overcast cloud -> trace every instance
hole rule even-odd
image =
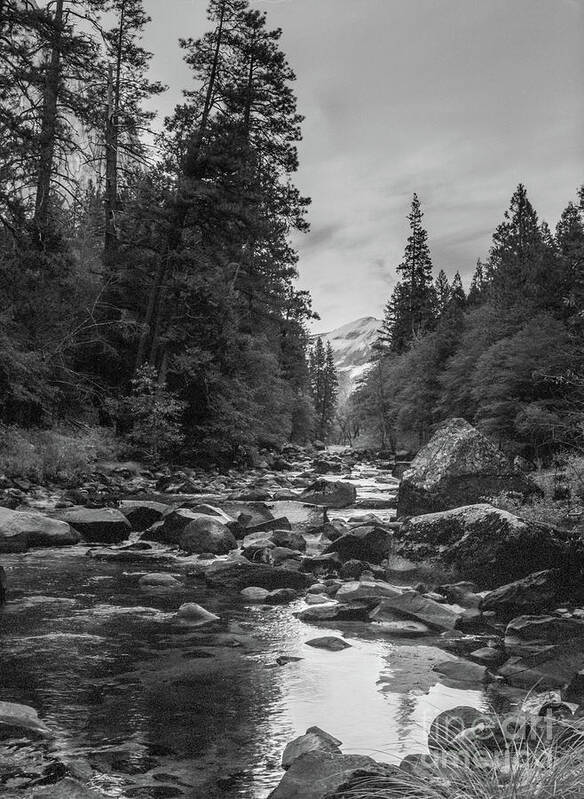
[[[301,287],[309,289],[322,320],[314,329],[326,330],[362,316],[379,315],[395,281],[395,266],[400,262],[408,229],[406,217],[414,190],[422,200],[435,268],[444,268],[450,276],[458,269],[467,283],[478,257],[486,257],[492,232],[501,219],[517,182],[523,181],[540,216],[553,225],[584,179],[584,0],[252,0],[253,5],[267,10],[272,27],[283,27],[282,45],[296,73],[300,111],[306,116],[297,185],[313,199],[310,234],[299,238]],[[162,115],[169,112],[190,78],[175,42],[180,35],[197,37],[208,28],[205,17],[206,0],[145,0],[153,21],[145,44],[155,53],[153,72],[173,88],[157,101]]]

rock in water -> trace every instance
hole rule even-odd
[[[186,508],[177,508],[164,515],[161,521],[156,523],[141,536],[142,539],[148,541],[154,541],[166,544],[179,544],[181,534],[190,522],[194,521],[202,517],[202,514],[198,513]]]
[[[3,567],[0,565],[0,606],[6,602],[7,594],[7,582],[6,573]]]
[[[392,547],[393,535],[382,527],[374,526],[364,526],[351,529],[348,533],[338,538],[325,549],[323,555],[337,553],[343,561],[354,560],[365,561],[369,563],[378,564],[388,557]]]
[[[351,483],[340,481],[329,481],[322,479],[316,481],[303,491],[301,495],[301,500],[308,504],[313,504],[331,508],[343,508],[351,506],[355,503],[357,496],[356,488]]]
[[[240,595],[249,602],[256,603],[263,603],[270,592],[266,589],[260,588],[255,586],[251,586],[240,591]]]
[[[368,600],[379,600],[383,598],[390,597],[401,596],[402,589],[381,581],[369,581],[363,580],[345,583],[339,589],[335,596],[338,601],[345,602]]]
[[[181,584],[177,579],[170,574],[166,573],[150,573],[152,574],[143,575],[139,580],[139,585],[143,587],[181,588]]]
[[[526,496],[539,492],[537,487],[522,471],[516,470],[503,454],[481,433],[463,419],[451,419],[440,427],[427,445],[422,448],[404,475],[399,488],[397,506],[398,516],[410,516],[440,511],[480,502],[503,491],[514,491]]]
[[[493,588],[502,582],[511,581],[521,578],[539,569],[559,566],[567,562],[569,552],[565,544],[558,540],[555,530],[551,526],[528,521],[488,504],[478,504],[409,518],[395,535],[398,542],[396,548],[399,554],[413,560],[429,561],[451,569],[461,577],[475,581],[482,586]]]
[[[23,512],[0,507],[0,552],[23,552],[29,547],[47,547],[70,546],[78,543],[80,539],[79,533],[72,529],[68,523],[47,517],[41,514],[27,511]]]
[[[26,735],[31,735],[37,737],[47,738],[52,737],[52,732],[38,717],[37,711],[33,708],[25,705],[0,701],[0,739],[19,737]]]
[[[268,799],[322,799],[333,796],[357,774],[362,778],[369,776],[389,775],[397,773],[397,768],[378,763],[368,756],[346,755],[320,751],[313,751],[300,755],[291,765],[274,791],[269,795]]]
[[[242,557],[234,557],[225,561],[215,561],[205,572],[205,579],[208,585],[225,590],[238,592],[248,587],[255,587],[264,588],[270,591],[280,588],[293,588],[298,589],[305,588],[313,581],[308,575],[295,571],[271,566],[264,564],[253,563]]]
[[[228,527],[214,517],[209,516],[199,518],[189,522],[181,534],[179,540],[179,546],[187,552],[196,554],[207,553],[218,555],[224,555],[237,548],[237,543],[235,537]]]
[[[82,508],[66,512],[62,518],[78,532],[85,541],[100,543],[118,543],[127,539],[131,531],[131,526],[127,519],[119,510],[111,508],[92,509]]]
[[[186,603],[181,605],[177,613],[178,617],[186,621],[194,623],[201,624],[219,621],[220,617],[208,611],[204,608],[196,603]]]
[[[421,595],[414,591],[407,591],[399,596],[384,598],[370,617],[375,621],[388,621],[397,620],[401,617],[411,619],[438,630],[454,630],[461,615],[448,606],[436,602]]]
[[[307,641],[306,644],[314,648],[324,649],[335,652],[344,650],[351,647],[351,645],[342,639],[332,636],[324,636]]]
[[[326,732],[315,726],[307,729],[305,734],[288,743],[284,751],[282,758],[282,768],[287,770],[298,757],[309,752],[325,752],[341,754],[340,746],[342,742]]]
[[[142,532],[160,520],[169,510],[169,506],[159,502],[147,501],[133,501],[127,500],[120,503],[120,510],[129,521],[134,531]]]

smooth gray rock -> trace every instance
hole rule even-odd
[[[193,554],[210,553],[217,555],[224,555],[237,548],[237,541],[229,528],[217,519],[209,516],[203,516],[189,522],[183,530],[179,538],[179,545],[181,549]]]
[[[334,636],[325,636],[309,640],[306,644],[314,648],[324,649],[335,652],[345,650],[343,649],[351,648],[351,645],[342,639]]]
[[[413,591],[406,591],[399,596],[385,598],[371,615],[373,621],[388,621],[397,620],[401,617],[418,621],[436,630],[454,630],[461,614],[444,604],[437,603]]]
[[[35,512],[10,510],[6,508],[0,507],[0,552],[21,552],[30,547],[56,547],[76,545],[79,541],[81,535],[66,522],[47,517]]]
[[[86,541],[100,543],[118,543],[127,539],[131,531],[131,526],[127,519],[119,510],[111,508],[92,509],[86,508],[72,510],[64,513],[62,519],[72,526],[82,537]]]
[[[304,754],[311,752],[325,752],[341,754],[340,746],[342,742],[326,732],[314,726],[307,729],[305,734],[288,743],[284,751],[282,758],[282,768],[287,770],[297,758]]]
[[[302,754],[293,762],[276,788],[267,799],[322,799],[333,796],[341,787],[346,785],[357,773],[362,776],[396,773],[396,768],[378,763],[371,758],[359,755],[345,755],[327,752],[318,751]]]
[[[38,718],[38,713],[34,708],[20,704],[0,701],[0,739],[27,736],[46,738],[50,738],[54,735],[49,728]]]
[[[341,509],[353,505],[357,498],[357,492],[355,487],[351,483],[340,481],[332,481],[321,479],[314,482],[303,491],[301,495],[301,500],[306,503],[332,508],[337,508]]]

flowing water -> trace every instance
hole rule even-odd
[[[480,690],[462,690],[441,684],[431,666],[450,657],[431,640],[391,640],[372,624],[348,623],[331,629],[302,624],[292,613],[304,607],[303,600],[286,607],[249,606],[238,597],[225,597],[187,576],[179,557],[156,565],[103,563],[88,557],[84,547],[2,556],[11,589],[10,603],[0,612],[1,700],[30,704],[57,734],[50,744],[11,743],[0,748],[0,773],[6,762],[16,763],[5,785],[18,787],[32,760],[90,763],[95,775],[92,784],[109,797],[151,799],[158,797],[236,797],[264,799],[281,778],[280,757],[287,742],[316,724],[343,741],[343,750],[394,763],[410,752],[423,751],[429,723],[441,710],[461,704],[484,708],[501,698]],[[178,606],[193,600],[222,617],[218,625],[192,627],[174,618]],[[145,571],[166,571],[181,579],[181,588],[143,590],[137,582]],[[307,647],[306,640],[326,634],[344,636],[352,646],[339,653]],[[279,667],[275,659],[284,654],[302,659]],[[363,493],[376,494],[366,477],[359,475]]]

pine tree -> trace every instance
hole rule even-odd
[[[554,287],[558,282],[557,277],[554,273],[555,266],[549,244],[545,239],[537,214],[530,202],[524,184],[519,184],[511,199],[510,206],[505,213],[504,221],[498,226],[494,234],[487,270],[489,290],[494,300],[503,307],[515,307],[519,313],[526,315],[543,306],[549,306]]]
[[[318,439],[326,442],[330,434],[335,418],[338,390],[338,378],[334,361],[334,354],[330,342],[324,345],[322,338],[318,336],[309,356],[309,363],[312,392],[315,409],[315,419],[316,423],[315,434]]]
[[[479,258],[475,270],[472,280],[468,296],[468,301],[469,305],[479,305],[485,298],[488,285],[485,272],[486,272],[485,267]]]
[[[385,310],[385,315],[379,338],[379,347],[387,348],[396,353],[404,352],[415,338],[432,328],[434,321],[434,315],[436,300],[432,277],[432,265],[428,241],[428,234],[422,225],[423,215],[418,197],[414,193],[410,213],[408,217],[411,232],[406,245],[403,262],[396,269],[401,278],[395,288]]]
[[[574,203],[570,202],[562,214],[556,229],[556,237],[559,254],[563,264],[563,292],[567,315],[576,318],[582,325],[582,315],[584,311],[584,218],[581,210]]]
[[[451,297],[451,288],[444,270],[441,269],[434,283],[434,288],[436,299],[436,314],[438,317],[442,316],[448,305]]]
[[[94,0],[102,11],[115,19],[115,27],[103,33],[107,54],[107,63],[103,65],[103,72],[106,77],[106,83],[96,83],[92,88],[94,94],[95,110],[94,127],[100,131],[105,157],[105,183],[104,202],[105,210],[104,255],[106,261],[111,261],[118,243],[118,232],[117,213],[119,205],[120,173],[121,161],[125,161],[127,167],[143,166],[147,160],[143,135],[154,116],[153,112],[144,110],[143,104],[145,100],[164,91],[162,84],[150,81],[146,75],[152,55],[139,44],[146,27],[151,20],[145,13],[142,0],[104,0]]]

